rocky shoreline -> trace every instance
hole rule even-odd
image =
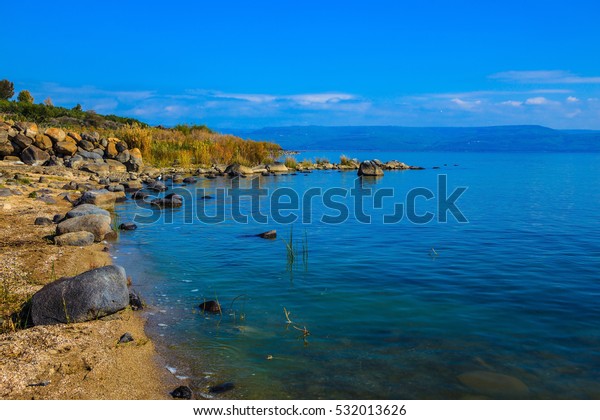
[[[289,162],[293,167],[277,162],[249,167],[238,164],[216,164],[209,167],[159,169],[144,165],[141,151],[116,138],[103,138],[96,133],[78,133],[51,127],[43,130],[33,123],[0,122],[0,207],[2,292],[0,298],[0,399],[44,399],[152,399],[171,398],[169,392],[177,383],[157,362],[158,357],[152,343],[144,333],[144,319],[133,311],[141,306],[139,297],[130,294],[131,281],[122,268],[113,265],[109,254],[110,242],[118,238],[118,230],[131,230],[137,227],[133,223],[114,224],[111,210],[115,203],[129,199],[145,199],[149,196],[142,189],[158,192],[166,191],[165,179],[170,179],[173,184],[193,184],[201,177],[208,180],[221,177],[278,176],[322,170],[357,171],[358,176],[382,176],[385,170],[423,169],[395,161],[383,163],[376,160],[360,162],[348,159],[338,164],[319,162],[314,164]],[[171,194],[148,202],[160,209],[182,206],[181,197]]]
[[[103,241],[84,246],[57,246],[50,238],[56,234],[56,224],[51,222],[55,215],[66,215],[73,207],[52,184],[84,183],[90,177],[74,171],[49,167],[34,167],[2,162],[0,168],[3,195],[0,199],[0,243],[2,290],[0,297],[2,332],[0,336],[0,399],[153,399],[169,398],[168,394],[173,378],[162,368],[153,345],[144,332],[144,319],[128,307],[110,315],[83,322],[72,319],[68,323],[44,322],[29,328],[23,328],[25,319],[19,317],[23,305],[42,288],[60,278],[69,277],[99,269],[112,263],[109,252],[110,243]],[[120,337],[127,332],[135,339],[132,343],[118,344]],[[74,313],[68,308],[69,317],[74,317]]]

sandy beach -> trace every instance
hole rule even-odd
[[[4,186],[19,194],[0,198],[0,264],[2,317],[3,327],[0,337],[0,399],[170,399],[169,393],[176,381],[164,368],[153,345],[144,332],[144,319],[141,314],[128,309],[95,321],[18,329],[12,328],[9,315],[15,311],[34,293],[46,284],[64,276],[72,276],[91,269],[111,264],[110,243],[102,242],[86,247],[55,246],[49,236],[54,234],[57,225],[41,226],[33,225],[37,216],[52,219],[55,214],[63,214],[73,206],[58,194],[67,192],[77,196],[78,192],[53,188],[69,182],[89,182],[89,175],[64,168],[36,167],[0,162],[0,170],[4,180],[13,179],[17,173],[22,178],[18,183]],[[31,192],[47,189],[47,194],[57,202],[49,204],[34,197]],[[135,341],[118,345],[119,338],[128,331]]]

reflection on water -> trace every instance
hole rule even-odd
[[[600,295],[600,231],[597,220],[600,186],[597,170],[599,155],[406,154],[406,163],[427,166],[442,166],[442,170],[387,172],[383,178],[367,182],[372,189],[393,187],[402,198],[411,187],[430,187],[434,192],[437,173],[447,173],[450,185],[470,187],[458,203],[470,223],[458,224],[452,218],[445,224],[414,225],[406,221],[388,226],[375,217],[372,224],[359,223],[352,215],[341,225],[322,224],[316,216],[308,226],[296,221],[293,231],[297,249],[308,246],[308,264],[303,264],[301,253],[290,276],[284,239],[289,240],[290,226],[252,223],[241,225],[230,220],[217,225],[183,224],[185,210],[173,212],[173,224],[141,225],[136,231],[123,232],[115,250],[116,262],[125,266],[137,289],[150,304],[148,327],[172,365],[199,393],[220,382],[236,382],[236,388],[222,397],[267,399],[304,398],[372,399],[508,397],[523,398],[600,398],[600,340],[598,299]],[[285,186],[301,192],[313,186],[352,188],[355,174],[330,171],[301,176],[269,177],[260,181],[268,187]],[[197,306],[205,300],[219,300],[223,315],[203,314]],[[484,383],[488,372],[509,376],[501,390],[491,388]],[[131,219],[135,207],[129,202],[118,207],[122,222]],[[278,240],[264,240],[251,235],[277,228]],[[226,180],[203,180],[195,186],[211,190]],[[434,204],[423,200],[418,211],[436,210]],[[317,217],[327,210],[317,204],[312,210]],[[213,200],[210,206],[229,206],[226,202]],[[459,167],[443,167],[444,162],[459,162]],[[458,378],[470,372],[469,382]],[[387,209],[370,209],[382,215]],[[283,308],[290,311],[288,324]],[[304,327],[311,333],[304,338]]]

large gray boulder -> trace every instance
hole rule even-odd
[[[99,176],[108,176],[110,172],[110,168],[108,164],[106,163],[86,163],[80,167],[80,170],[88,172],[95,174]]]
[[[68,219],[88,215],[92,214],[105,216],[110,217],[110,212],[106,210],[92,204],[82,204],[75,207],[68,212],[67,211],[66,218]]]
[[[270,172],[288,172],[289,168],[285,165],[284,164],[279,162],[274,162],[276,163],[266,165],[266,169]]]
[[[79,204],[92,204],[98,206],[113,206],[116,201],[125,194],[120,194],[108,191],[109,190],[92,190],[84,192],[79,201]]]
[[[380,166],[373,161],[368,160],[361,162],[358,171],[358,176],[383,176],[384,173]]]
[[[250,168],[243,165],[237,164],[231,164],[226,168],[225,173],[232,177],[244,175],[253,175],[254,171]]]
[[[30,146],[32,145],[33,141],[32,139],[20,133],[17,133],[12,139],[13,143],[21,149],[25,149]]]
[[[114,313],[127,307],[129,303],[129,295],[125,270],[118,266],[104,266],[73,277],[65,277],[44,286],[41,290],[34,294],[31,300],[31,315],[34,325],[49,325],[62,323],[81,322],[92,320]]]
[[[21,155],[21,160],[26,164],[34,166],[41,166],[45,163],[50,159],[50,155],[46,152],[32,145],[24,149]]]
[[[87,214],[89,215],[80,216],[65,220],[57,225],[56,234],[58,235],[62,235],[66,233],[85,231],[93,234],[97,242],[102,241],[106,235],[112,233],[111,222],[111,218],[103,215],[95,214]]]
[[[74,232],[66,233],[62,235],[54,237],[54,241],[56,245],[61,246],[88,246],[93,244],[95,239],[95,235],[89,232],[82,231],[80,232]]]
[[[15,152],[15,148],[13,144],[10,141],[8,137],[8,131],[2,130],[0,130],[0,157],[8,156],[11,155]]]

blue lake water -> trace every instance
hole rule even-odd
[[[393,159],[429,168],[423,171],[388,171],[383,178],[363,182],[364,188],[393,190],[396,196],[377,210],[365,199],[367,209],[373,217],[371,223],[361,223],[352,212],[341,225],[320,222],[322,214],[337,214],[314,198],[311,223],[296,222],[292,225],[297,258],[290,268],[284,239],[289,240],[291,224],[249,222],[245,225],[228,218],[221,224],[185,223],[196,207],[163,211],[160,221],[140,225],[137,231],[122,232],[114,250],[115,263],[123,265],[150,307],[147,311],[149,332],[171,365],[198,394],[221,382],[234,382],[237,386],[224,397],[251,399],[375,399],[499,397],[493,391],[465,386],[457,377],[465,372],[488,371],[516,377],[530,389],[524,398],[600,398],[600,155],[568,154],[496,154],[370,153],[366,156],[349,153],[349,157]],[[450,214],[447,223],[414,224],[406,218],[391,225],[381,220],[413,188],[426,187],[437,195],[439,174],[447,174],[449,195],[456,186],[469,187],[456,203],[469,223],[458,223]],[[271,191],[284,186],[301,194],[312,187],[352,189],[356,172],[317,171],[296,176],[260,177],[261,186]],[[230,179],[202,179],[187,190],[206,189],[202,194],[215,195],[215,188],[230,186]],[[130,201],[117,207],[121,221],[131,221],[135,213],[150,214]],[[205,300],[220,300],[223,316],[203,314],[197,306]],[[228,201],[191,199],[209,210],[232,208]],[[416,213],[436,212],[436,200],[417,199]],[[250,236],[273,228],[278,230],[278,240],[266,240]],[[337,152],[306,152],[301,156],[340,158]],[[250,201],[242,198],[242,211],[251,212]],[[268,210],[269,198],[261,199],[262,210]],[[291,325],[285,320],[284,307],[290,312]],[[249,186],[251,179],[242,179],[240,187]],[[311,334],[306,338],[300,330],[305,327]],[[351,204],[350,197],[335,200]]]

